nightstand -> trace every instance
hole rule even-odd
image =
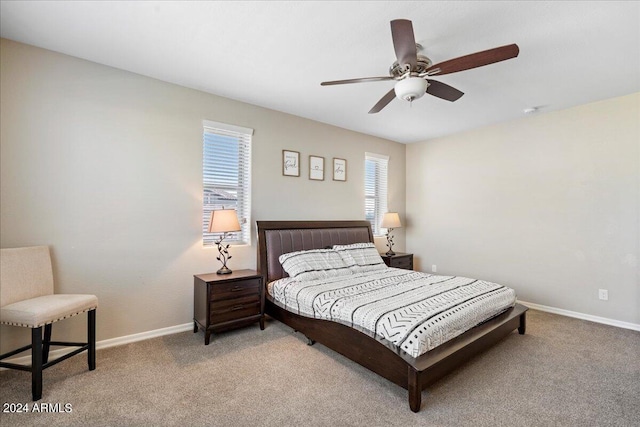
[[[389,256],[385,254],[380,254],[383,260],[387,266],[402,269],[413,270],[413,254],[396,252],[396,254],[392,256]]]
[[[211,332],[216,333],[259,322],[262,330],[264,329],[264,294],[262,276],[254,270],[237,270],[230,274],[220,275],[215,273],[194,275],[194,334],[201,328],[205,334],[205,345],[209,345]]]

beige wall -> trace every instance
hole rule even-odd
[[[461,134],[407,146],[407,250],[415,253],[418,266],[428,272],[435,263],[439,273],[470,276],[494,281],[514,287],[522,300],[553,307],[640,325],[640,277],[638,264],[640,235],[640,93],[627,96],[534,116]],[[608,289],[609,301],[598,300],[598,289]]]
[[[252,220],[297,219],[364,219],[364,152],[390,155],[389,208],[405,214],[405,145],[369,136],[193,90],[3,39],[0,50],[1,78],[1,247],[11,247],[46,244],[52,249],[57,292],[95,294],[99,297],[98,341],[190,322],[193,315],[193,274],[215,271],[219,266],[215,249],[203,249],[201,239],[202,180],[202,119],[213,120],[255,129],[252,157]],[[308,181],[308,155],[324,156],[329,163],[334,156],[348,160],[348,182]],[[281,149],[295,150],[301,152],[301,178],[281,176]],[[256,244],[250,246],[232,247],[231,269],[256,267]],[[54,338],[80,338],[84,333],[84,318],[61,322],[54,330]],[[2,349],[29,338],[28,332],[2,326]],[[404,250],[404,229],[396,230],[397,249]]]

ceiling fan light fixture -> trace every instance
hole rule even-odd
[[[416,99],[421,98],[426,92],[428,86],[428,82],[424,79],[419,77],[407,77],[407,78],[400,80],[396,83],[394,88],[396,96],[400,99],[408,101],[412,101]]]

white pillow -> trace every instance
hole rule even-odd
[[[339,253],[346,265],[355,273],[367,272],[386,269],[387,267],[373,243],[370,242],[366,243],[358,243],[347,245],[334,245],[333,249]]]
[[[280,255],[279,260],[284,270],[292,277],[302,280],[309,280],[334,277],[345,275],[351,275],[352,272],[338,253],[332,249],[316,249],[314,250],[300,251],[287,253]]]

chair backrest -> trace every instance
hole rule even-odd
[[[0,307],[20,301],[41,296],[53,294],[54,288],[53,275],[50,255],[48,246],[36,246],[32,247],[0,249]]]

